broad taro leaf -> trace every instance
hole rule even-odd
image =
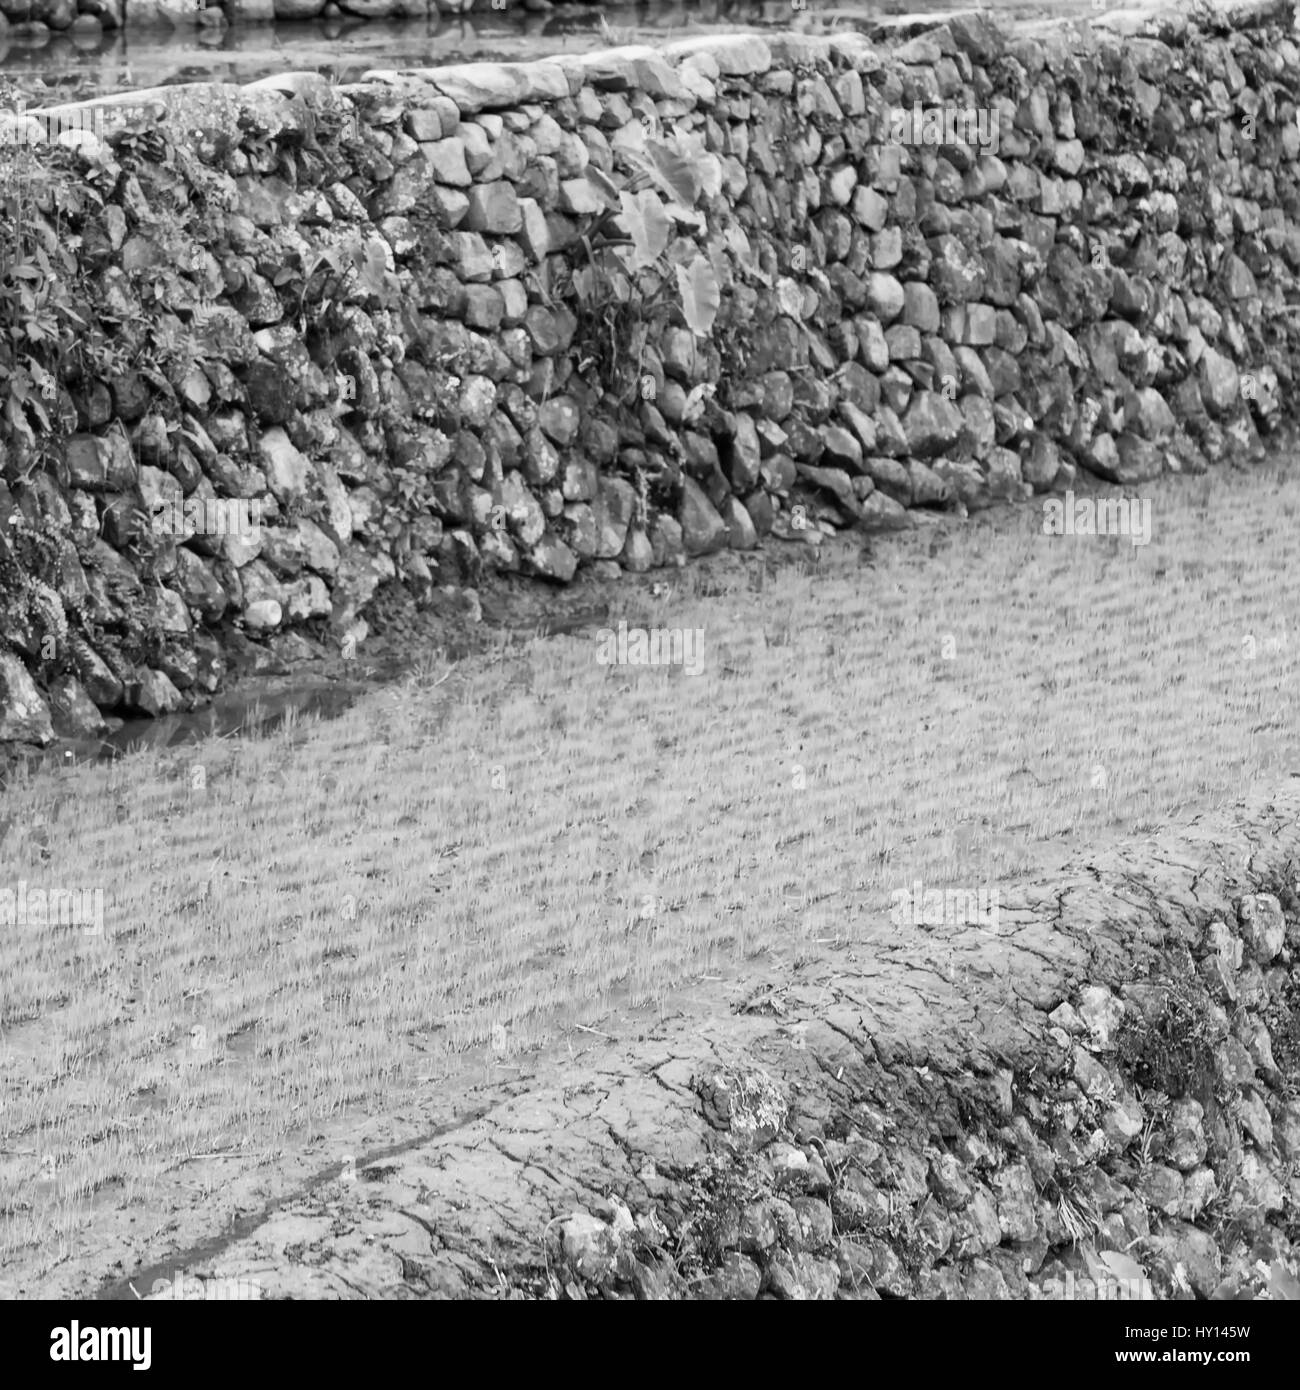
[[[711,329],[720,305],[720,289],[712,268],[707,259],[701,255],[687,267],[679,265],[675,267],[679,290],[687,325],[696,336],[705,336]]]
[[[721,162],[715,154],[708,150],[702,138],[697,134],[679,134],[675,136],[677,152],[691,165],[698,190],[708,197],[718,196],[722,190],[724,174]]]
[[[642,153],[632,156],[634,162],[666,192],[672,200],[687,207],[693,206],[699,194],[699,183],[696,170],[688,160],[658,141],[649,140]]]
[[[642,269],[654,264],[667,246],[670,233],[670,224],[659,197],[653,190],[646,189],[634,196],[624,192],[619,194],[622,211],[622,221],[632,239],[635,250],[633,269]]]

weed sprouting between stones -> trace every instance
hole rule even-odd
[[[716,1154],[693,1177],[685,1215],[678,1232],[676,1261],[679,1272],[688,1276],[713,1269],[722,1262],[727,1252],[738,1244],[740,1219],[745,1206],[761,1193],[761,1184],[745,1163]]]
[[[1273,1058],[1281,1075],[1284,1092],[1290,1096],[1300,1089],[1300,969],[1293,965],[1285,982],[1261,1009],[1261,1018],[1268,1031],[1271,1041]],[[1289,860],[1283,869],[1263,874],[1257,890],[1277,897],[1287,923],[1294,924],[1300,919],[1300,865],[1295,860]]]
[[[1281,1074],[1283,1087],[1287,1094],[1294,1094],[1300,1086],[1300,979],[1293,969],[1288,981],[1282,988],[1278,997],[1272,1000],[1261,1010],[1261,1018],[1271,1038],[1273,1057]]]
[[[1216,1097],[1221,1086],[1214,1045],[1214,1025],[1209,1010],[1209,996],[1196,980],[1174,977],[1154,982],[1164,990],[1162,1013],[1154,1021],[1132,1013],[1126,1015],[1115,1034],[1116,1051],[1121,1068],[1141,1088],[1171,1096]]]

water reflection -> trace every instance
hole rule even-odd
[[[409,673],[410,666],[394,664],[366,668],[366,678],[314,679],[297,672],[281,681],[248,681],[199,710],[156,718],[135,718],[120,722],[120,726],[102,737],[60,740],[44,750],[22,746],[0,746],[0,788],[19,767],[26,776],[45,769],[105,761],[140,752],[155,752],[203,742],[207,739],[271,734],[289,723],[337,718],[365,695]]]
[[[792,11],[790,0],[649,0],[636,4],[565,6],[548,13],[500,12],[485,7],[468,15],[371,20],[342,16],[270,24],[143,30],[0,32],[0,73],[22,87],[39,82],[65,100],[187,81],[217,80],[243,83],[288,70],[319,70],[353,82],[371,67],[417,67],[489,59],[518,61],[609,46],[602,20],[614,29],[616,41],[642,41],[750,26],[799,27],[820,22],[850,24],[910,14],[933,14],[967,7],[954,0],[810,0],[803,12]],[[1089,0],[995,0],[987,8],[1003,18],[1034,18],[1050,13],[1095,18],[1102,12]]]

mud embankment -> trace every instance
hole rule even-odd
[[[238,1231],[183,1250],[125,1242],[103,1296],[131,1296],[161,1270],[264,1297],[1016,1298],[1296,1296],[1300,1062],[1300,770],[1279,786],[1061,873],[1004,890],[996,926],[892,927],[826,948],[804,969],[763,962],[730,981],[700,985],[660,1018],[606,1024],[587,1044],[537,1058],[492,1100],[482,1087],[461,1112],[478,1114],[423,1141],[358,1157]],[[828,937],[847,905],[819,905]]]

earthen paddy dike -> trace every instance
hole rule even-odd
[[[934,1180],[948,1156],[998,1197],[991,1231],[962,1231],[972,1194],[947,1214],[948,1234],[979,1253],[946,1262],[974,1296],[1036,1297],[1028,1281],[1072,1242],[1044,1220],[1003,1235],[1018,1210],[1004,1175],[1028,1164],[1003,1151],[1018,1136],[1029,1154],[1059,1154],[1051,1177],[1037,1186],[1071,1202],[1054,1095],[1086,1072],[1077,1051],[1115,1068],[1116,1019],[1109,1037],[1085,1003],[1074,1037],[1048,1018],[1065,1003],[1116,994],[1181,951],[1199,952],[1210,922],[1236,921],[1241,897],[1294,882],[1300,862],[1300,773],[1239,803],[1004,891],[999,925],[891,929],[829,946],[797,973],[772,958],[687,992],[658,1017],[621,1016],[540,1055],[492,1064],[480,1080],[308,1141],[297,1151],[187,1165],[186,1183],[213,1192],[212,1204],[154,1202],[155,1217],[105,1210],[91,1237],[100,1258],[79,1260],[18,1295],[82,1295],[98,1272],[100,1298],[134,1298],[177,1278],[217,1280],[270,1297],[591,1296],[602,1284],[646,1296],[661,1275],[664,1296],[744,1296],[742,1259],[762,1270],[761,1236],[741,1229],[747,1204],[737,1200],[738,1235],[717,1269],[675,1276],[674,1239],[703,1216],[726,1225],[726,1215],[707,1208],[719,1189],[716,1156],[757,1193],[796,1185],[803,1204],[824,1200],[834,1223],[821,1240],[805,1231],[804,1263],[844,1264],[866,1250],[862,1295],[934,1295],[936,1253],[926,1259],[926,1205],[948,1202]],[[615,1232],[625,1203],[641,1253],[621,1276],[617,1243],[589,1251],[574,1213],[601,1213]],[[1123,1155],[1079,1162],[1080,1182],[1114,1187],[1123,1180]],[[1136,1255],[1158,1290],[1169,1235],[1153,1233]],[[876,1221],[866,1195],[874,1189],[895,1194]],[[1089,1080],[1083,1090],[1107,1114],[1115,1103]],[[1285,955],[1300,942],[1300,921],[1288,913]],[[1226,1271],[1233,1253],[1226,1243],[1214,1272]],[[728,1269],[743,1287],[718,1286]],[[846,1170],[875,1176],[846,1184]],[[1141,1205],[1141,1174],[1130,1185]]]
[[[197,1154],[168,1173],[143,1202],[123,1203],[113,1186],[100,1193],[75,1256],[35,1278],[11,1269],[5,1291],[20,1297],[234,1296],[272,1298],[595,1297],[1036,1297],[1135,1267],[1156,1297],[1201,1296],[1291,1258],[1300,1118],[1294,1087],[1300,1050],[1295,959],[1300,948],[1300,767],[1283,766],[1239,803],[1214,807],[1154,833],[1118,832],[1085,847],[1040,843],[1031,875],[1001,884],[998,921],[902,923],[836,890],[809,904],[801,960],[768,952],[682,990],[656,1010],[621,1008],[531,1054],[483,1049],[453,1075],[429,1076],[373,1114],[347,1115],[266,1148]],[[763,563],[860,564],[857,539],[842,539],[812,554],[774,542]],[[485,598],[485,615],[530,630],[547,591],[521,585],[514,600]],[[553,621],[599,626],[601,586],[578,586]],[[412,637],[395,614],[390,643]],[[722,574],[738,557],[701,562]]]

